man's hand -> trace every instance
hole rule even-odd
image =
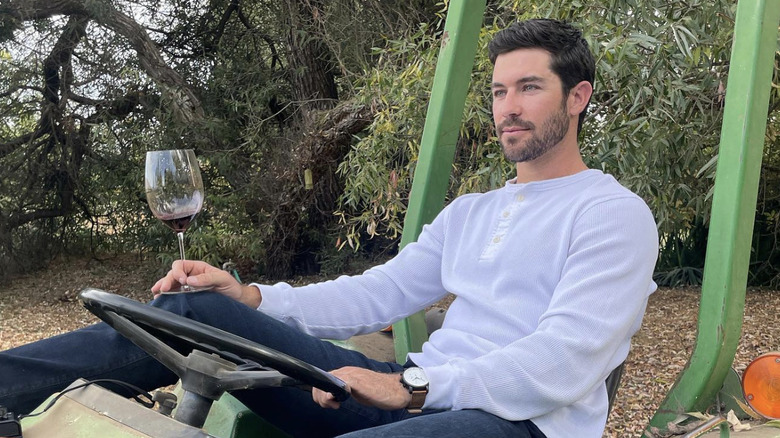
[[[241,284],[228,272],[201,261],[187,260],[175,260],[170,271],[153,285],[151,289],[156,299],[161,293],[185,285],[196,287],[205,287],[243,303],[253,308],[259,307],[262,297],[258,288]]]
[[[360,403],[386,410],[393,410],[405,408],[411,402],[411,394],[401,383],[399,374],[381,373],[357,367],[344,367],[330,372],[345,382],[352,397]],[[313,400],[322,407],[336,409],[340,407],[340,403],[335,401],[332,394],[313,387],[312,392]]]

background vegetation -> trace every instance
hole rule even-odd
[[[279,278],[321,270],[337,272],[353,257],[382,257],[396,250],[416,160],[447,4],[430,0],[1,0],[0,15],[0,276],[44,266],[58,254],[86,253],[101,257],[130,252],[157,256],[165,267],[176,255],[174,235],[149,214],[141,180],[145,151],[157,149],[194,148],[200,158],[207,190],[206,206],[188,235],[188,255],[215,263],[233,260],[248,274]],[[596,89],[581,141],[588,165],[612,173],[646,200],[655,214],[663,240],[657,279],[668,286],[701,281],[715,161],[717,154],[736,3],[732,0],[500,0],[489,2],[461,130],[448,196],[497,188],[513,175],[494,137],[488,87],[491,70],[485,48],[493,32],[520,18],[551,17],[573,21],[582,28],[597,58]],[[750,282],[776,286],[780,279],[780,254],[777,249],[780,180],[779,123],[780,86],[772,89]],[[305,188],[305,171],[313,173],[313,188]]]

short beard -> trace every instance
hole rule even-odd
[[[518,147],[518,143],[523,140],[511,139],[506,141],[500,140],[503,152],[507,160],[514,163],[528,162],[536,159],[544,155],[556,145],[560,143],[567,134],[569,127],[569,120],[564,102],[559,112],[555,113],[542,123],[541,129],[537,132],[533,123],[514,117],[503,122],[498,128],[499,134],[505,127],[512,126],[519,126],[526,129],[531,129],[533,133],[531,138],[527,139],[524,147]]]

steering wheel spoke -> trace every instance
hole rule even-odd
[[[177,375],[181,377],[186,370],[185,357],[159,339],[155,337],[143,330],[138,330],[136,325],[125,318],[113,312],[101,310],[99,315],[95,314],[100,318],[126,337],[137,346],[145,351]]]

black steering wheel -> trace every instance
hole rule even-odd
[[[345,383],[331,374],[303,361],[217,328],[117,295],[91,288],[80,291],[79,298],[84,307],[115,329],[175,373],[182,381],[182,386],[194,407],[183,406],[184,400],[179,405],[176,419],[201,428],[212,402],[220,397],[224,392],[233,390],[283,386],[316,387],[332,394],[336,400],[343,401],[350,397]],[[183,343],[195,349],[190,355],[185,357],[161,339],[171,341],[177,345]],[[246,371],[238,369],[235,362],[248,362],[271,368],[258,371]]]

